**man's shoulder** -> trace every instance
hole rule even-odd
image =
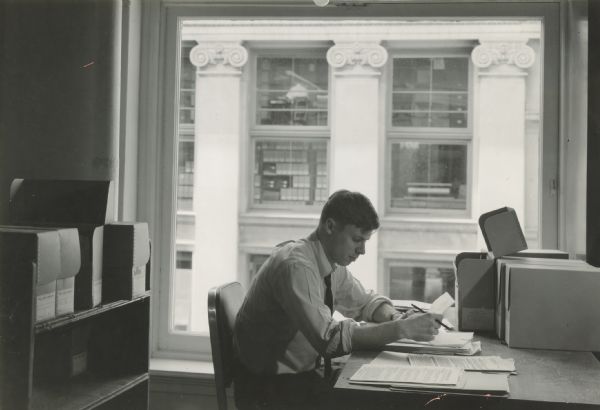
[[[306,265],[313,267],[316,263],[315,252],[309,241],[303,239],[295,241],[291,241],[275,251],[275,256],[283,266],[292,266],[298,264]]]

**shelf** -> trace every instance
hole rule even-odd
[[[39,334],[72,324],[82,320],[90,318],[111,310],[117,309],[129,305],[140,302],[150,297],[150,291],[147,291],[144,295],[131,300],[122,300],[105,304],[91,309],[57,317],[46,321],[40,322],[35,324],[35,334]]]
[[[89,374],[85,374],[74,378],[67,383],[51,384],[36,387],[33,392],[31,405],[31,409],[85,410],[94,408],[108,402],[112,399],[140,384],[148,381],[149,377],[147,372],[133,375],[124,375],[119,377],[111,376],[101,376]]]

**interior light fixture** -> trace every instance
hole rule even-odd
[[[314,4],[320,7],[324,7],[328,5],[329,4],[329,0],[313,0]]]

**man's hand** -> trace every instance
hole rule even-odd
[[[430,341],[437,335],[440,325],[435,319],[442,320],[442,316],[440,315],[429,313],[413,313],[405,318],[397,321],[399,333],[399,338],[405,338],[420,341]]]

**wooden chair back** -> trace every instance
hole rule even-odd
[[[235,364],[233,345],[233,329],[237,313],[243,301],[245,294],[243,287],[239,282],[230,282],[210,289],[208,297],[208,313],[210,337],[218,403],[219,410],[227,410],[227,405],[226,388],[231,386],[233,379]]]

